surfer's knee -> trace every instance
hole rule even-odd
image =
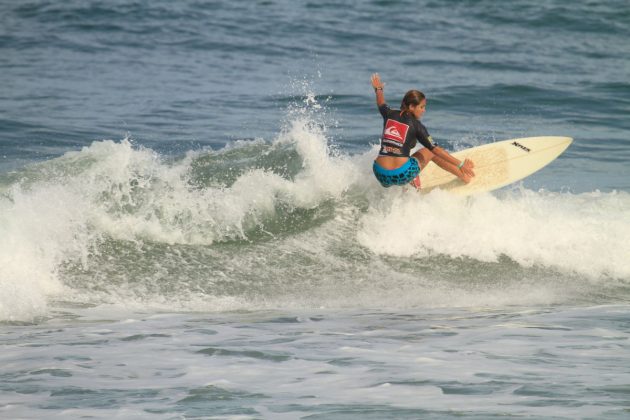
[[[432,153],[429,149],[423,148],[416,152],[411,156],[415,157],[418,160],[421,165],[423,169],[434,157],[435,156],[433,152]]]

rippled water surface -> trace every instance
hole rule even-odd
[[[32,1],[0,3],[0,398],[0,418],[232,418],[236,419],[567,418],[627,418],[629,413],[630,185],[630,46],[630,7],[627,2],[495,1],[193,1]],[[381,125],[369,80],[373,71],[382,74],[387,101],[394,107],[409,88],[423,89],[429,100],[423,122],[440,145],[452,151],[510,138],[549,135],[571,136],[575,141],[559,159],[522,182],[491,193],[461,199],[438,190],[422,196],[399,189],[381,189],[370,174]]]

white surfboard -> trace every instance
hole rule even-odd
[[[428,192],[436,188],[462,195],[468,195],[495,190],[524,178],[539,170],[554,160],[567,149],[573,139],[568,137],[547,136],[549,137],[534,137],[506,140],[467,149],[453,153],[454,156],[461,160],[469,157],[475,164],[474,171],[476,175],[467,185],[457,177],[442,169],[432,162],[421,171],[422,192]]]

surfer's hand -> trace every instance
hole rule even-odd
[[[372,87],[375,89],[382,89],[384,86],[380,78],[380,76],[378,73],[374,73],[371,77]]]
[[[474,166],[474,163],[469,159],[465,159],[461,169],[462,173],[470,178],[475,176],[475,174],[473,170]]]

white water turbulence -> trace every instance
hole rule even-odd
[[[598,192],[580,194],[560,193],[515,189],[493,194],[482,194],[470,197],[457,197],[441,191],[434,191],[424,196],[410,199],[410,194],[390,193],[390,199],[371,207],[362,217],[362,225],[357,236],[360,243],[376,254],[406,257],[443,255],[453,258],[468,258],[484,262],[496,262],[504,255],[524,267],[540,266],[557,269],[568,274],[584,276],[595,281],[630,278],[630,246],[628,240],[630,233],[630,194],[617,192],[606,194]]]
[[[49,314],[50,307],[111,305],[142,310],[214,311],[284,308],[392,308],[496,306],[578,302],[604,303],[627,296],[630,273],[630,195],[624,192],[571,194],[514,188],[462,199],[437,190],[422,196],[407,188],[382,189],[370,174],[374,150],[358,155],[343,154],[333,147],[325,126],[312,111],[294,110],[275,140],[241,140],[223,149],[190,152],[181,158],[166,158],[127,139],[95,142],[90,146],[26,168],[3,179],[0,200],[0,321],[31,321]],[[307,98],[307,105],[318,104],[312,96]]]
[[[290,213],[296,209],[315,209],[322,201],[339,199],[348,187],[357,180],[359,175],[347,156],[331,157],[321,128],[307,119],[299,116],[288,124],[275,141],[268,143],[262,140],[242,141],[221,151],[192,152],[181,159],[168,161],[149,149],[135,146],[131,140],[96,142],[78,152],[69,152],[60,158],[33,165],[2,180],[3,189],[0,198],[0,320],[30,320],[46,315],[49,299],[92,299],[82,290],[77,295],[76,277],[102,269],[105,282],[111,274],[126,281],[128,265],[116,265],[123,257],[116,248],[130,246],[144,255],[151,246],[174,245],[206,247],[216,243],[235,241],[252,242],[247,238],[255,231],[265,232],[265,221],[273,218],[278,207]],[[214,158],[221,160],[235,156],[227,171],[236,175],[227,184],[220,179],[223,174],[213,172]],[[287,174],[285,167],[275,165],[273,159],[284,159],[286,150],[299,167],[295,173]],[[271,164],[266,167],[247,162],[270,155]],[[98,289],[114,289],[116,285],[102,284]],[[154,279],[156,273],[139,273]],[[140,267],[144,261],[138,260],[133,264]]]

